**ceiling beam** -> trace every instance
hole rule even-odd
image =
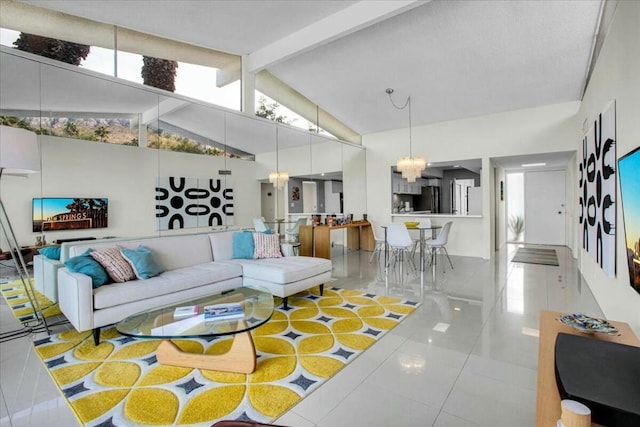
[[[345,36],[426,3],[432,0],[388,0],[386,1],[360,1],[334,14],[324,18],[250,54],[246,63],[249,72],[256,73],[268,67],[327,43]]]
[[[165,114],[169,114],[178,110],[185,107],[189,106],[188,102],[175,98],[166,98],[158,103],[158,106],[155,106],[146,111],[142,112],[141,117],[141,124],[149,124],[153,122],[158,120],[161,116]]]
[[[357,144],[361,144],[361,135],[354,131],[339,120],[298,92],[281,81],[266,70],[264,70],[256,75],[256,89],[280,103],[286,106],[310,122],[315,124],[339,139]]]

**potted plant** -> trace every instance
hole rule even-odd
[[[515,216],[515,215],[510,217],[508,225],[510,229],[514,236],[514,240],[519,240],[522,233],[524,229],[524,220],[522,216]]]

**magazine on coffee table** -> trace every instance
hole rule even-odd
[[[238,318],[244,318],[244,313],[243,306],[239,303],[220,303],[222,304],[209,305],[204,307],[204,316],[205,322],[208,321],[233,319]]]

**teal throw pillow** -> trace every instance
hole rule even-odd
[[[151,251],[145,246],[140,245],[134,250],[123,248],[121,249],[121,253],[124,258],[131,266],[134,271],[135,275],[138,279],[148,279],[156,276],[164,272],[164,268],[155,260]]]
[[[254,244],[253,233],[250,231],[242,231],[238,232],[233,232],[233,259],[253,259],[255,249]]]
[[[45,257],[49,259],[58,260],[60,259],[60,255],[61,247],[59,246],[51,246],[49,247],[45,247],[38,250],[39,253]]]
[[[106,284],[110,283],[110,278],[103,266],[89,255],[92,249],[89,249],[80,255],[69,259],[64,263],[67,269],[72,272],[85,274],[91,277],[92,281],[92,285],[94,289]]]

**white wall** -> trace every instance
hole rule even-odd
[[[489,258],[492,252],[492,235],[495,226],[490,214],[494,208],[490,196],[493,185],[493,169],[489,158],[495,157],[575,150],[580,135],[574,118],[579,106],[578,102],[565,103],[502,113],[417,127],[413,128],[413,154],[425,156],[428,162],[436,162],[482,158],[483,219],[462,218],[454,220],[448,247],[449,252],[456,255],[465,255]],[[367,180],[367,209],[370,217],[382,223],[391,221],[391,178],[389,170],[399,156],[408,154],[408,144],[398,143],[407,139],[407,129],[397,129],[363,136],[363,144],[366,148]],[[456,233],[469,233],[457,243]]]
[[[142,236],[159,234],[155,219],[155,186],[157,176],[183,176],[196,178],[217,177],[219,169],[231,169],[233,183],[236,226],[251,226],[251,218],[259,215],[260,185],[255,176],[255,163],[236,159],[226,159],[226,167],[224,158],[62,138],[41,136],[42,171],[27,178],[5,177],[1,180],[2,198],[13,226],[18,242],[22,245],[34,244],[38,233],[32,232],[31,201],[33,197],[105,197],[109,198],[109,227],[103,229],[48,232],[44,233],[48,242],[61,238],[92,236],[98,237],[113,236]],[[209,230],[190,228],[180,231],[190,233]],[[162,234],[178,233],[178,231],[166,232]]]
[[[611,100],[616,100],[616,144],[617,156],[620,157],[640,145],[640,2],[632,1],[619,2],[609,33],[606,38],[577,116],[577,122],[581,128],[585,118],[590,125]],[[626,251],[622,223],[622,212],[618,185],[616,206],[617,212],[617,273],[615,278],[608,278],[587,253],[580,248],[578,252],[579,267],[601,308],[607,318],[628,322],[634,329],[636,334],[640,335],[640,295],[630,287],[625,255]],[[581,139],[577,139],[574,146],[581,152]]]
[[[565,183],[566,189],[565,191],[567,204],[566,209],[565,221],[566,239],[567,245],[572,251],[574,258],[577,258],[579,245],[578,240],[578,232],[579,216],[577,199],[578,201],[579,184],[576,177],[578,177],[578,172],[576,160],[577,153],[569,162],[566,170]],[[576,209],[568,209],[573,206]]]
[[[325,206],[325,212],[329,213],[333,212],[340,213],[340,193],[333,193],[333,185],[334,185],[332,181],[324,181]]]

